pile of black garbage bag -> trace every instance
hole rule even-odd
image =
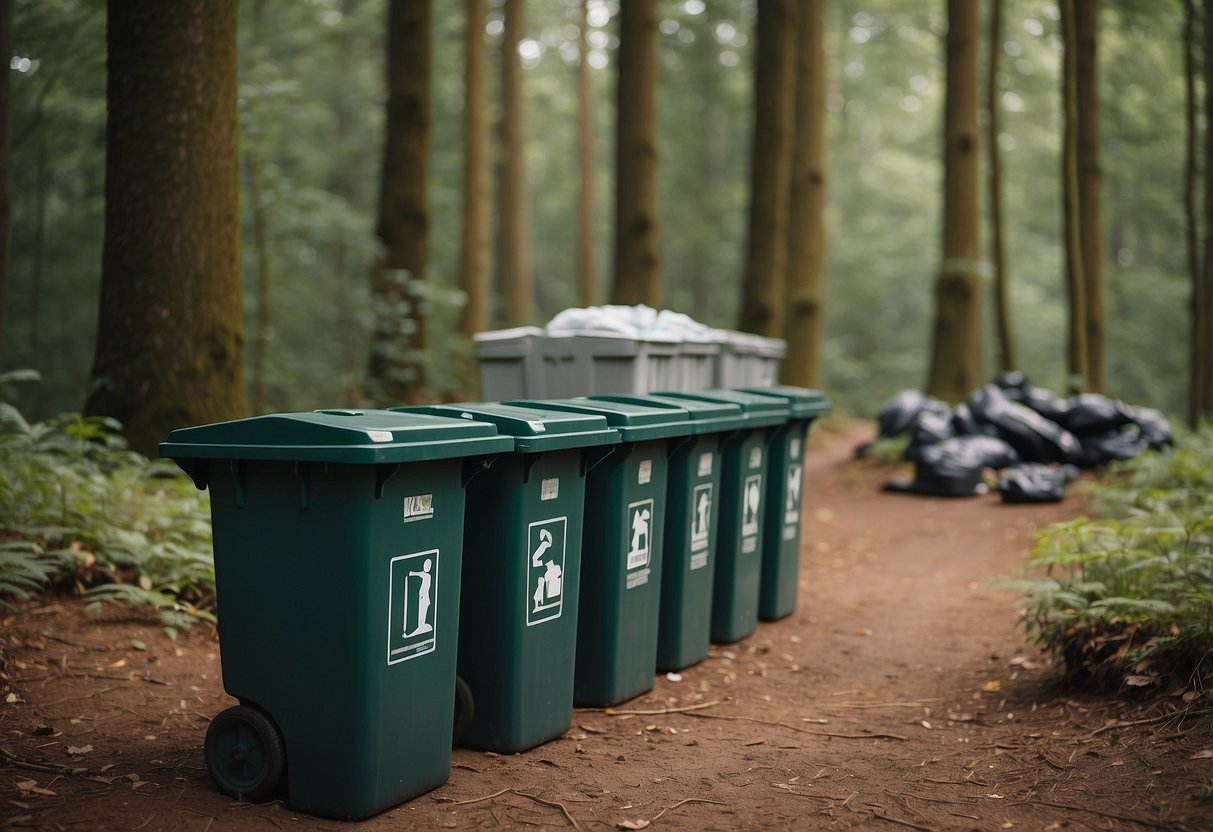
[[[878,414],[879,436],[885,438],[910,433],[906,457],[916,462],[914,481],[892,480],[885,489],[935,496],[968,496],[985,493],[984,468],[999,470],[998,488],[1005,502],[1058,502],[1064,497],[1066,485],[1077,477],[1079,468],[1091,468],[1173,443],[1170,421],[1157,409],[1132,406],[1099,394],[1082,394],[1066,399],[1047,389],[1030,385],[1022,371],[1002,373],[994,383],[983,386],[954,408],[913,388],[901,391],[883,405]]]

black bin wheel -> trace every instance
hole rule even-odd
[[[207,731],[205,741],[205,760],[211,777],[220,791],[240,801],[262,802],[275,795],[281,785],[286,763],[284,742],[273,720],[261,709],[246,704],[227,708],[213,719]]]
[[[455,681],[454,715],[452,741],[453,745],[459,745],[465,736],[474,718],[474,698],[470,687],[462,677],[457,675]]]

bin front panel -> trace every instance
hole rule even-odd
[[[711,622],[711,641],[719,643],[731,643],[750,635],[756,628],[763,539],[762,504],[766,494],[767,458],[767,438],[772,428],[761,428],[737,433],[725,440],[722,455],[720,519],[716,545]]]
[[[773,432],[769,446],[769,474],[764,519],[764,536],[760,586],[759,617],[763,620],[775,620],[790,614],[795,609],[798,590],[803,494],[803,463],[808,421],[798,419]]]
[[[613,705],[652,689],[654,685],[668,465],[665,440],[621,444],[591,470],[586,482],[584,538],[574,686],[574,702],[589,706]]]
[[[657,660],[657,668],[662,671],[679,670],[700,661],[708,654],[714,569],[711,554],[718,534],[721,473],[720,434],[712,433],[696,437],[695,441],[681,444],[670,459],[667,515],[664,546]]]
[[[277,723],[286,745],[289,804],[302,811],[340,819],[365,818],[440,785],[449,774],[458,618],[464,499],[458,460],[387,466],[212,460],[208,469],[212,498],[221,655],[225,689],[238,699],[264,708]]]

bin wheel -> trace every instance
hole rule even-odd
[[[286,761],[284,742],[273,720],[261,709],[246,704],[225,709],[212,720],[205,737],[205,760],[211,777],[220,791],[240,801],[261,802],[275,795],[281,783]]]
[[[454,713],[452,741],[454,745],[459,745],[471,725],[474,715],[474,698],[470,687],[462,677],[457,675],[455,681]]]

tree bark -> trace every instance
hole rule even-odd
[[[11,71],[9,67],[0,66],[0,368],[3,368],[7,310],[7,301],[11,279],[12,253],[12,112]],[[13,15],[12,0],[0,0],[0,58],[7,62],[13,54]]]
[[[656,202],[656,171],[658,156],[656,140],[655,93],[657,82],[656,37],[656,0],[632,0],[620,6],[620,42],[618,54],[615,249],[612,301],[618,304],[645,304],[658,309],[661,304],[659,242],[659,229]]]
[[[1088,366],[1086,315],[1087,308],[1081,233],[1081,206],[1078,183],[1077,78],[1077,57],[1074,0],[1059,0],[1064,48],[1062,77],[1063,95],[1063,143],[1062,166],[1063,211],[1068,299],[1068,359],[1070,378],[1068,386],[1071,393],[1086,390]]]
[[[980,383],[981,364],[980,263],[982,257],[979,228],[979,150],[977,60],[979,33],[977,0],[949,0],[946,57],[943,260],[936,286],[936,306],[931,367],[927,392],[952,403],[958,402]]]
[[[1098,32],[1100,0],[1082,0],[1074,3],[1074,28],[1076,52],[1077,149],[1078,163],[1079,234],[1081,244],[1085,302],[1084,311],[1087,345],[1087,369],[1085,376],[1087,389],[1097,393],[1105,390],[1105,334],[1101,186],[1102,182],[1099,75],[1098,70]]]
[[[487,0],[467,0],[466,7],[464,136],[465,144],[465,164],[463,188],[464,209],[460,269],[460,281],[466,300],[461,316],[460,331],[467,337],[489,328],[488,285],[489,253],[489,140],[487,82],[487,58],[484,36],[487,13]]]
[[[755,112],[751,164],[751,194],[746,267],[742,287],[739,329],[773,337],[783,336],[788,223],[789,175],[791,166],[793,91],[797,5],[789,0],[770,0],[759,6],[755,50],[754,92]]]
[[[1184,0],[1184,20],[1182,37],[1184,54],[1185,98],[1185,145],[1184,200],[1186,227],[1186,239],[1190,279],[1188,403],[1187,420],[1190,428],[1196,429],[1201,418],[1203,367],[1206,360],[1201,322],[1203,274],[1202,276],[1197,207],[1197,119],[1195,49],[1195,27],[1196,15],[1195,0]]]
[[[1001,370],[1008,371],[1017,368],[1011,319],[1007,269],[1003,236],[1004,226],[1002,206],[1002,169],[1001,152],[998,142],[1000,130],[1000,109],[998,75],[1003,38],[1002,33],[1002,0],[992,0],[988,48],[987,87],[988,130],[987,149],[989,172],[989,201],[994,293],[994,308],[999,348],[999,365]]]
[[[591,75],[588,63],[588,0],[582,0],[579,17],[578,112],[578,135],[579,181],[577,221],[577,255],[580,303],[584,308],[598,303],[597,277],[595,268],[592,224],[593,218],[593,148]]]
[[[789,204],[786,318],[784,336],[787,341],[787,354],[781,366],[781,382],[807,387],[817,387],[820,383],[820,351],[823,328],[826,238],[824,218],[827,179],[825,162],[826,142],[825,120],[828,83],[825,57],[824,30],[826,0],[809,0],[801,5],[799,12],[795,89],[795,134]]]
[[[385,135],[378,213],[377,233],[386,251],[375,273],[374,302],[377,320],[373,336],[367,392],[375,404],[386,405],[417,402],[424,396],[427,331],[422,283],[426,279],[428,222],[427,173],[431,105],[430,94],[431,3],[427,0],[389,0],[387,24],[387,95]]]
[[[175,2],[112,0],[108,5],[108,103],[104,239],[98,333],[86,413],[120,419],[133,449],[151,455],[171,428],[235,418],[247,415],[243,378],[243,329],[239,251],[236,24],[236,0],[179,0]]]
[[[533,296],[528,184],[525,145],[526,115],[518,47],[525,31],[525,0],[506,0],[502,54],[502,73],[501,78],[502,112],[500,126],[501,159],[499,169],[499,225],[498,256],[499,286],[505,297],[507,326],[521,326],[531,322]]]

